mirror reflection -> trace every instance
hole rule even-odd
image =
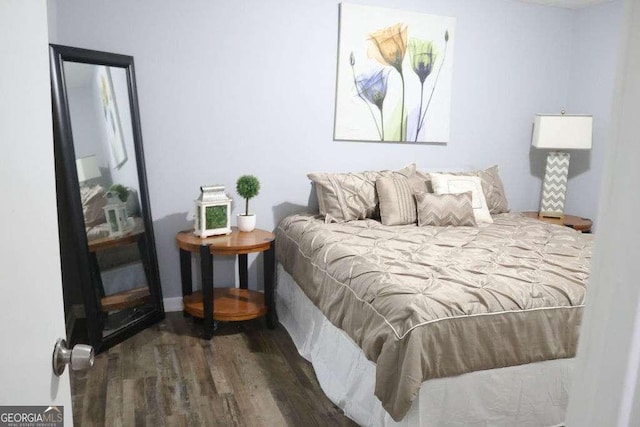
[[[149,286],[151,282],[144,238],[145,228],[141,210],[140,191],[128,90],[127,73],[125,68],[65,61],[64,73],[81,201],[88,246],[92,284],[95,288],[104,326],[103,337],[113,333],[154,309]]]

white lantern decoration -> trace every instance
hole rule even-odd
[[[106,219],[109,226],[109,237],[117,237],[128,233],[132,228],[128,218],[126,204],[122,202],[117,193],[113,191],[108,191],[105,195],[107,202],[103,209],[105,213]]]
[[[231,234],[230,222],[231,200],[224,192],[224,186],[218,185],[200,186],[201,192],[200,197],[195,201],[196,211],[194,225],[194,234],[203,238],[214,235]]]

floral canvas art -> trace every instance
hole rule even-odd
[[[119,170],[126,162],[128,158],[127,154],[121,126],[120,117],[115,97],[112,78],[109,67],[100,65],[97,69],[97,86],[104,116],[105,129],[108,143],[110,148],[110,156],[112,167]]]
[[[455,33],[455,18],[390,9],[342,3],[340,13],[340,23],[334,140],[393,142],[447,143],[449,138],[451,87]]]

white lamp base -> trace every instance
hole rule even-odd
[[[565,152],[549,152],[547,158],[546,170],[543,185],[542,198],[539,216],[543,217],[560,218],[564,217],[564,209],[570,154]]]

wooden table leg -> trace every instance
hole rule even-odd
[[[212,339],[214,329],[213,320],[213,258],[207,245],[200,246],[201,266],[202,292],[203,296],[203,311],[204,316],[203,321],[204,333],[203,337],[206,339]]]
[[[264,252],[264,291],[265,303],[267,307],[267,316],[266,314],[267,325],[269,329],[274,329],[277,325],[277,315],[275,307],[274,294],[275,263],[275,240],[268,250]]]
[[[239,268],[239,287],[242,289],[248,289],[248,254],[238,254]]]
[[[182,288],[182,296],[191,295],[193,291],[192,288],[192,279],[191,258],[191,254],[188,250],[180,249],[180,268]],[[183,310],[184,317],[188,317],[190,316],[187,312]]]

